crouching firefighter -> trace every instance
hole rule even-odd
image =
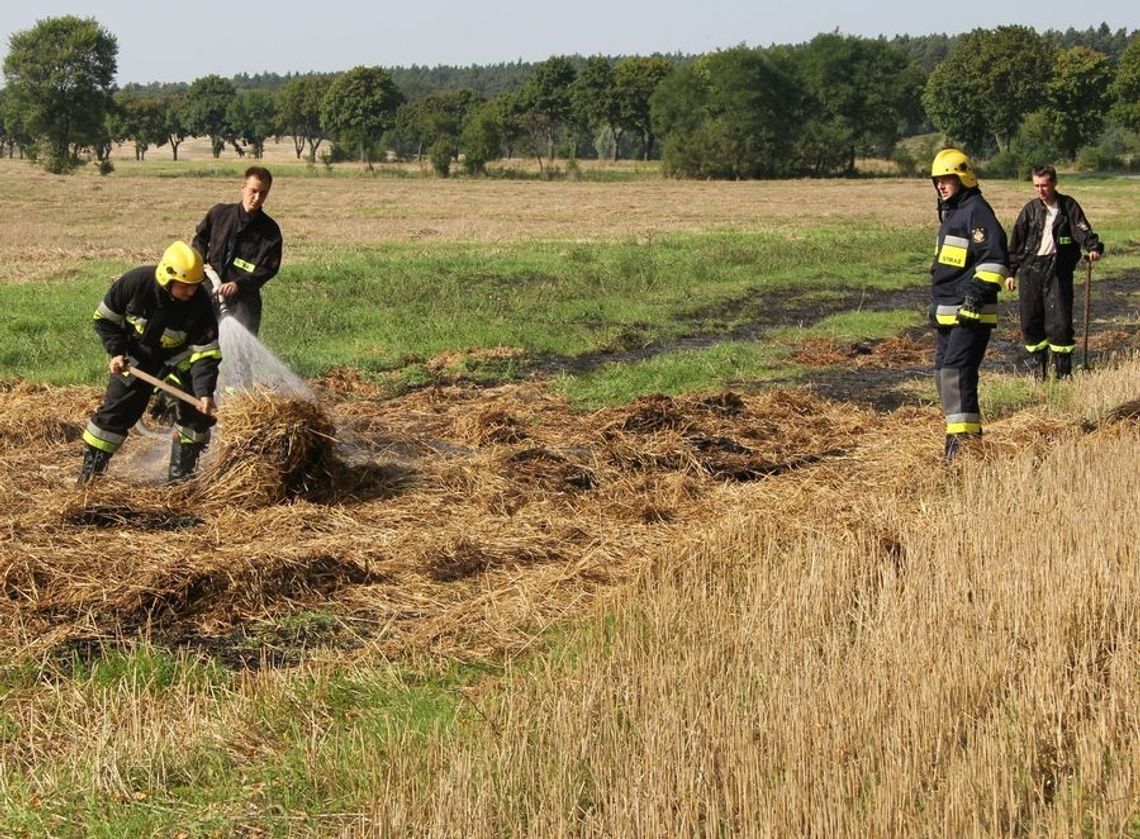
[[[997,319],[997,295],[1010,270],[1006,234],[988,203],[983,198],[969,157],[957,149],[940,150],[932,162],[931,176],[938,198],[938,211],[941,224],[937,237],[935,256],[931,268],[932,290],[931,320],[936,332],[935,374],[936,384],[945,418],[945,460],[952,459],[966,439],[980,437],[982,429],[978,389],[980,366]]]
[[[84,460],[77,480],[81,486],[106,470],[109,460],[127,438],[128,432],[142,416],[153,393],[152,385],[128,373],[131,367],[161,378],[176,372],[198,404],[179,400],[167,479],[174,481],[191,476],[216,421],[214,395],[221,357],[216,316],[208,290],[201,284],[204,277],[202,256],[186,243],[177,240],[166,249],[159,264],[134,268],[115,281],[95,311],[94,328],[110,358],[108,369],[111,374],[101,406],[89,420],[84,433]]]

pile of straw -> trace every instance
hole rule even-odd
[[[237,395],[223,404],[219,413],[218,443],[205,464],[200,480],[202,499],[241,505],[247,507],[269,505],[296,497],[327,492],[338,469],[334,450],[336,439],[336,427],[317,404],[300,398],[282,398],[266,391],[252,391]]]

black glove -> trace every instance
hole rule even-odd
[[[959,325],[966,327],[975,327],[981,323],[981,305],[976,298],[971,295],[967,294],[957,313],[956,318]]]

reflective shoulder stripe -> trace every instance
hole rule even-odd
[[[956,247],[967,248],[969,247],[969,240],[964,237],[952,236],[948,235],[943,240],[944,245],[951,245]]]
[[[94,313],[93,319],[103,319],[121,326],[124,321],[124,315],[113,311],[102,302],[100,302]]]
[[[179,368],[187,364],[191,354],[190,349],[186,349],[168,358],[166,364],[171,367]]]

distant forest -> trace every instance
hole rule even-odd
[[[452,65],[396,67],[384,67],[408,101],[415,101],[430,94],[458,90],[471,90],[489,99],[501,94],[515,92],[521,89],[538,64],[532,62],[515,61],[484,65],[456,66]],[[1113,32],[1105,22],[1081,31],[1070,27],[1066,31],[1046,30],[1040,33],[1044,39],[1061,48],[1086,47],[1102,52],[1115,64],[1128,44],[1130,33],[1122,28]],[[933,34],[918,36],[907,35],[876,39],[902,48],[927,74],[949,54],[962,35]],[[253,90],[275,91],[294,78],[310,75],[337,75],[331,71],[327,73],[244,73],[233,76],[231,80],[238,92]],[[125,92],[147,96],[186,91],[193,80],[175,83],[128,83],[121,88]],[[687,65],[697,58],[697,54],[659,53],[661,57],[679,67]],[[588,60],[583,55],[567,56],[575,70],[581,70]],[[624,56],[607,56],[613,61]]]

